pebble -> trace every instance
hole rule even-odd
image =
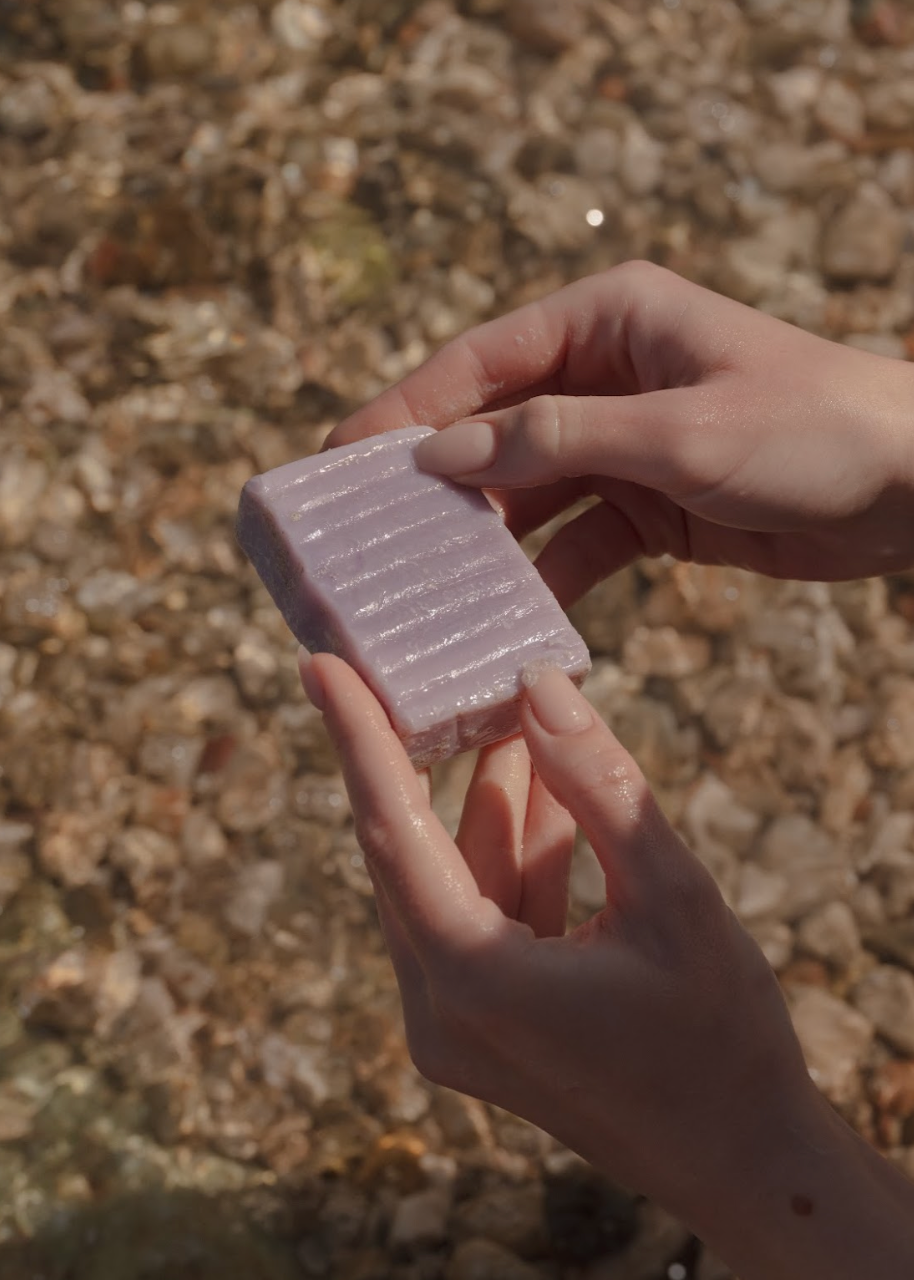
[[[141,46],[141,59],[145,75],[154,80],[166,80],[197,76],[212,64],[215,50],[212,32],[200,23],[172,22],[153,27]]]
[[[798,985],[788,992],[791,1016],[806,1059],[811,1078],[823,1093],[833,1102],[839,1105],[852,1101],[858,1087],[859,1071],[865,1060],[873,1038],[874,1026],[869,1017],[820,987]]]
[[[899,1117],[906,1120],[914,1114],[914,1061],[891,1060],[877,1066],[872,1073],[869,1084],[869,1093],[874,1103],[881,1113]]]
[[[819,68],[812,66],[797,66],[768,76],[766,80],[766,86],[778,111],[790,121],[808,114],[819,98],[822,89],[823,73]]]
[[[692,1235],[682,1222],[658,1206],[646,1202],[639,1208],[637,1234],[629,1246],[616,1256],[593,1264],[585,1273],[586,1280],[653,1280],[657,1277],[670,1275],[669,1267],[685,1252]]]
[[[914,920],[903,920],[895,923],[887,924],[868,930],[865,936],[867,948],[883,960],[902,965],[914,974]]]
[[[630,120],[623,135],[618,165],[618,173],[624,189],[632,197],[643,198],[656,190],[663,174],[664,149],[637,120]]]
[[[869,88],[866,99],[866,115],[870,127],[877,130],[894,130],[903,131],[911,128],[911,123],[914,118],[914,83],[908,75],[897,79],[893,78],[874,82]]]
[[[765,869],[752,862],[748,862],[740,868],[733,905],[738,915],[745,921],[751,921],[775,915],[782,907],[787,895],[788,881],[782,874]]]
[[[0,545],[11,547],[19,546],[27,542],[39,517],[39,500],[48,485],[48,474],[46,466],[38,460],[30,458],[23,450],[12,450],[4,460],[4,466],[0,474]],[[0,105],[5,100],[0,94]]]
[[[534,1182],[516,1187],[497,1187],[457,1205],[453,1219],[453,1229],[457,1236],[488,1239],[525,1258],[534,1258],[544,1255],[546,1247],[543,1186]]]
[[[444,1280],[542,1280],[541,1273],[534,1267],[506,1249],[490,1240],[465,1240],[459,1244],[445,1266]]]
[[[190,809],[184,820],[180,837],[182,852],[189,865],[197,868],[223,861],[228,850],[228,841],[220,825],[206,812],[200,809]]]
[[[846,902],[836,901],[825,904],[805,917],[799,924],[796,931],[797,946],[800,951],[824,961],[836,970],[845,970],[857,959],[861,950],[861,939],[854,913]]]
[[[901,1054],[914,1056],[914,976],[906,970],[887,965],[882,965],[875,968],[862,979],[852,991],[851,998],[855,1007],[871,1022],[883,1039]]]
[[[782,877],[784,884],[779,909],[785,920],[790,923],[826,902],[847,897],[854,886],[855,880],[847,849],[830,837],[807,816],[800,814],[788,814],[776,818],[761,837],[758,859],[761,868]]]
[[[440,1244],[447,1238],[451,1199],[450,1193],[438,1188],[434,1188],[405,1196],[398,1202],[390,1228],[389,1243],[392,1249],[411,1252],[434,1247]]]
[[[872,184],[865,187],[844,206],[826,226],[822,243],[822,266],[826,274],[834,280],[845,282],[886,280],[896,270],[900,262],[905,234],[905,219],[893,201],[879,188]]]
[[[866,745],[869,758],[876,767],[902,769],[914,766],[914,680],[896,678],[885,681],[881,703]]]
[[[748,923],[748,929],[773,969],[777,972],[784,970],[789,964],[793,956],[794,946],[794,935],[789,926],[782,922],[762,919]]]
[[[216,804],[216,815],[226,831],[248,833],[262,830],[269,822],[282,814],[286,804],[286,783],[276,742],[264,735],[254,741],[243,744],[233,751],[225,768],[221,773]]]
[[[597,585],[569,610],[569,616],[573,624],[585,640],[593,655],[617,655],[628,629],[627,623],[636,600],[636,578],[630,569],[623,569]]]
[[[750,850],[762,821],[761,816],[740,802],[732,789],[713,773],[709,771],[702,776],[690,793],[683,813],[682,822],[690,842],[696,846],[703,847],[709,844],[719,843],[735,854],[744,855]]]
[[[485,1149],[492,1146],[493,1140],[491,1126],[485,1106],[478,1100],[445,1088],[435,1089],[433,1107],[434,1115],[447,1142],[457,1148],[478,1148]]]
[[[277,675],[279,667],[274,645],[264,633],[253,627],[243,629],[234,651],[234,672],[242,693],[248,700],[255,703],[270,700],[278,691]]]
[[[270,909],[279,899],[282,892],[285,875],[282,864],[275,861],[264,860],[246,865],[239,869],[224,908],[224,918],[231,927],[240,933],[252,938],[259,936],[262,932]]]
[[[110,837],[110,831],[102,815],[92,815],[75,812],[49,813],[39,827],[37,844],[39,864],[47,874],[68,886],[84,885],[92,880],[104,857]]]
[[[872,772],[865,760],[856,742],[838,750],[829,763],[826,773],[827,785],[821,801],[820,814],[822,825],[828,831],[837,835],[846,831],[853,826],[859,809],[869,794],[872,783]]]
[[[623,649],[622,664],[624,669],[631,674],[641,676],[654,676],[676,679],[703,671],[708,667],[711,659],[710,643],[704,635],[683,635],[672,627],[648,628],[638,626],[626,640]]]
[[[20,890],[30,877],[32,869],[30,860],[26,855],[13,848],[5,847],[0,842],[0,913],[6,905]]]
[[[592,913],[602,910],[606,904],[606,879],[605,874],[596,854],[588,842],[580,835],[576,842],[569,879],[569,891],[571,902]]]
[[[845,140],[859,137],[864,131],[866,110],[864,102],[860,95],[845,82],[838,79],[828,79],[817,96],[814,105],[814,116],[819,125],[829,133]]]
[[[122,571],[102,570],[85,579],[76,592],[76,602],[84,612],[93,631],[107,633],[121,629],[125,620],[133,617],[157,596],[156,590],[144,585],[133,575]]]
[[[109,857],[110,863],[125,875],[138,902],[145,903],[167,886],[180,861],[180,852],[175,841],[155,830],[143,827],[130,827],[117,835],[110,846]]]
[[[581,0],[569,0],[559,9],[549,0],[507,0],[505,18],[509,30],[521,41],[537,51],[546,54],[557,54],[567,49],[583,36],[585,29],[585,8]]]

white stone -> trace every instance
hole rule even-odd
[[[889,278],[899,264],[906,230],[904,217],[890,197],[874,184],[868,184],[843,207],[826,227],[822,249],[823,268],[829,276],[841,281],[870,280],[879,281]]]
[[[663,169],[663,148],[644,128],[638,121],[632,120],[628,124],[623,137],[619,168],[619,175],[624,188],[632,196],[643,197],[654,191],[659,184]]]
[[[804,918],[798,926],[796,936],[799,949],[814,957],[838,968],[847,968],[860,953],[861,941],[854,913],[848,904],[841,900],[825,904]]]
[[[814,114],[817,121],[825,130],[842,138],[855,138],[863,134],[865,122],[865,110],[863,101],[858,93],[841,80],[829,79],[823,87],[814,104]]]
[[[446,1239],[451,1201],[450,1195],[442,1188],[432,1188],[406,1196],[398,1202],[391,1225],[389,1243],[392,1248],[411,1250],[438,1245]]]
[[[787,890],[787,882],[784,876],[776,872],[769,871],[749,861],[741,867],[735,896],[734,909],[741,919],[749,921],[771,916],[778,911],[785,899]]]
[[[899,1052],[908,1056],[914,1056],[914,975],[900,968],[888,965],[881,965],[874,969],[861,980],[852,993],[853,1004],[875,1027],[884,1040]]]
[[[835,1103],[848,1102],[855,1093],[859,1069],[864,1060],[873,1038],[873,1026],[868,1017],[821,988],[810,986],[795,986],[790,994],[789,1001],[792,1019],[805,1056],[810,1075],[819,1088]]]

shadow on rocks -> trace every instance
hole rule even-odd
[[[172,1190],[113,1197],[91,1207],[59,1213],[30,1240],[0,1245],[0,1274],[4,1280],[301,1280],[293,1242],[268,1237],[231,1196],[214,1198],[189,1190]]]

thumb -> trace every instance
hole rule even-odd
[[[706,886],[707,872],[670,827],[638,766],[563,672],[553,668],[531,674],[521,712],[523,732],[537,773],[553,796],[571,813],[588,837],[606,876],[608,901],[617,907],[644,905],[655,909],[659,900],[668,900],[672,887]]]
[[[537,396],[518,405],[465,420],[443,429],[419,442],[414,458],[421,469],[477,486],[496,488],[528,487],[584,475],[601,475],[629,481],[671,494],[703,478],[691,474],[703,441],[696,427],[702,417],[698,388],[687,387],[626,396]]]

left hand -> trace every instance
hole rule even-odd
[[[911,447],[914,367],[830,342],[725,298],[650,263],[628,262],[582,280],[456,337],[406,377],[336,427],[324,445],[329,448],[395,428],[423,424],[442,430],[418,444],[415,458],[421,469],[486,490],[499,503],[507,525],[519,538],[586,496],[598,501],[554,533],[537,558],[537,569],[564,606],[639,556],[669,555],[702,564],[736,566],[780,578],[836,581],[900,571],[914,565],[914,464]]]

